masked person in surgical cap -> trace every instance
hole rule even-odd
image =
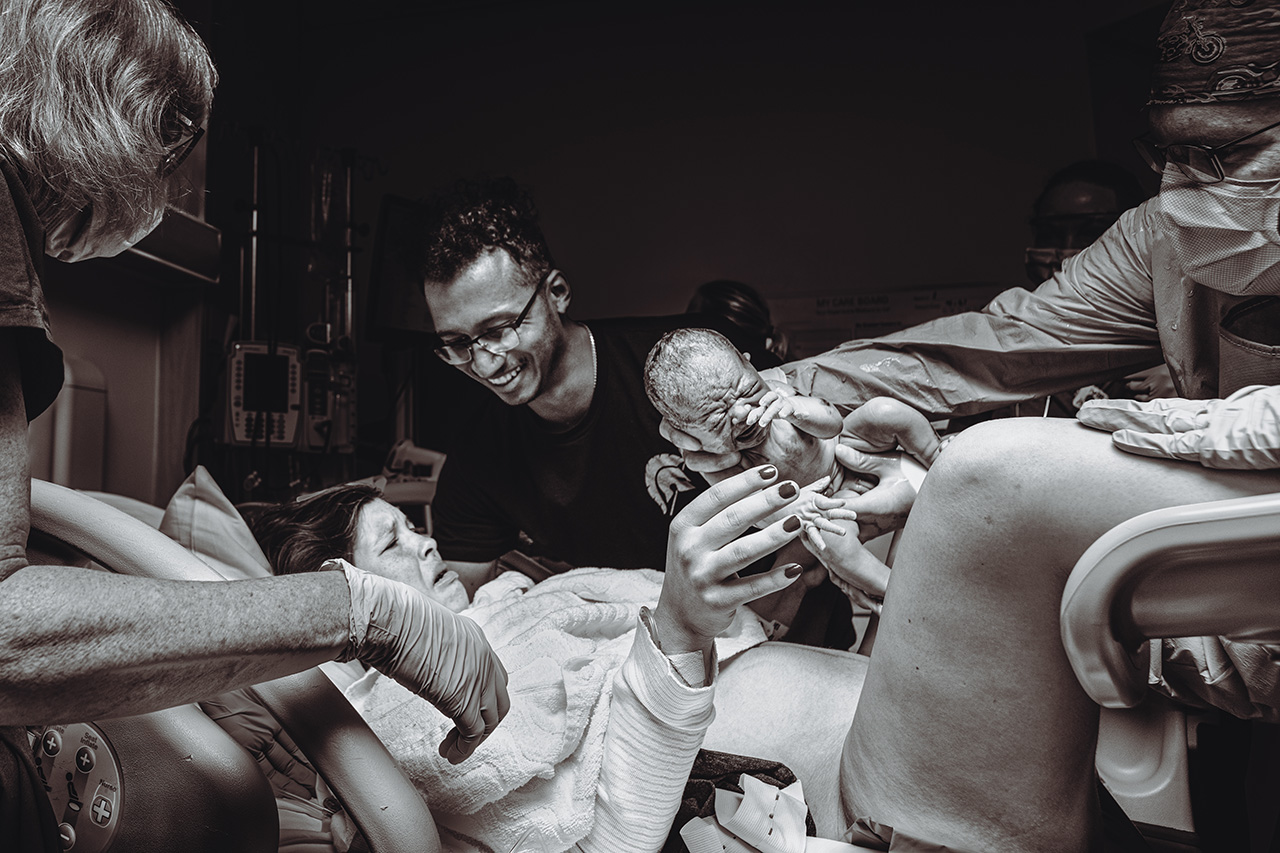
[[[1030,221],[1033,231],[1033,245],[1025,249],[1025,267],[1030,284],[1038,285],[1062,269],[1064,262],[1092,244],[1118,220],[1122,213],[1142,203],[1148,195],[1132,172],[1116,164],[1103,160],[1084,160],[1072,163],[1056,171],[1048,180],[1035,201]],[[1054,397],[1057,407],[1050,406],[1050,413],[1062,412],[1072,417],[1085,400],[1130,397],[1143,401],[1175,396],[1167,367],[1162,363],[1109,383],[1093,384]]]
[[[1280,491],[1280,121],[1280,1],[1176,0],[1161,28],[1148,108],[1150,130],[1135,143],[1162,180],[1158,196],[1134,208],[1033,292],[1014,288],[981,311],[954,315],[869,341],[855,341],[784,367],[796,389],[849,410],[876,396],[896,397],[934,419],[978,412],[1124,376],[1164,359],[1178,397],[1158,401],[1102,400],[1085,403],[1078,417],[1091,431],[1063,419],[1013,418],[982,423],[956,436],[932,465],[898,547],[871,666],[841,760],[841,794],[851,838],[895,850],[1098,850],[1101,822],[1093,759],[1098,709],[1077,682],[1062,649],[1058,612],[1065,580],[1084,549],[1108,528],[1154,508]],[[1280,721],[1280,649],[1212,637],[1152,643],[1150,684],[1186,705],[1218,708],[1240,717]],[[663,433],[681,447],[689,466],[713,476],[737,462],[733,454],[712,454],[667,423]],[[862,525],[871,511],[849,500]]]

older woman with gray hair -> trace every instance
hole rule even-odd
[[[168,582],[77,568],[27,565],[26,551],[31,503],[26,425],[58,396],[63,374],[60,352],[51,339],[41,284],[44,254],[68,262],[119,254],[159,224],[174,186],[173,172],[197,143],[210,112],[216,73],[208,51],[192,28],[161,0],[1,0],[0,10],[0,264],[0,850],[60,850],[57,823],[31,757],[25,724],[120,717],[165,708],[300,671],[334,658],[365,660],[436,703],[459,726],[449,737],[450,756],[460,762],[496,727],[506,709],[505,672],[479,631],[412,590],[354,571],[236,583]]]

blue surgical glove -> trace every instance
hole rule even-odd
[[[439,747],[440,754],[455,765],[466,759],[497,726],[509,709],[506,671],[478,625],[469,618],[457,614],[405,584],[362,571],[339,559],[326,564],[326,568],[342,568],[351,592],[350,643],[339,660],[359,659],[426,699],[456,724]]]
[[[1095,400],[1084,403],[1076,416],[1088,426],[1112,432],[1113,442],[1122,449],[1140,455],[1198,462],[1206,467],[1220,469],[1268,469],[1280,467],[1280,386],[1253,385],[1243,388],[1226,398],[1211,400],[1163,399],[1141,402],[1130,400]]]

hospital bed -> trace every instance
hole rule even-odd
[[[85,805],[75,822],[77,851],[183,850],[187,853],[276,851],[279,831],[273,795],[253,760],[194,705],[131,718],[92,723],[100,744],[93,749],[94,766],[80,788]],[[373,733],[323,673],[314,669],[257,686],[258,693],[342,802],[375,853],[440,851],[439,837],[427,806]],[[114,571],[162,579],[223,581],[221,576],[150,525],[93,497],[42,481],[32,481],[32,529]],[[92,811],[104,796],[109,808]],[[59,750],[70,757],[69,746]]]
[[[1106,784],[1128,815],[1161,850],[1197,850],[1188,786],[1188,742],[1194,740],[1197,714],[1186,713],[1148,689],[1148,642],[1167,637],[1223,636],[1247,642],[1280,643],[1280,493],[1160,509],[1131,519],[1107,531],[1081,556],[1067,582],[1061,602],[1060,623],[1065,650],[1081,685],[1103,709],[1097,766]],[[1265,781],[1271,802],[1280,808],[1279,783],[1274,773]],[[1261,829],[1274,833],[1275,815]]]
[[[1127,812],[1178,828],[1186,822],[1185,724],[1179,711],[1146,708],[1145,673],[1133,656],[1142,638],[1192,632],[1223,633],[1255,640],[1280,641],[1280,589],[1267,570],[1280,540],[1280,494],[1157,511],[1126,522],[1104,536],[1082,557],[1064,592],[1062,610],[1064,644],[1083,686],[1105,707],[1140,706],[1139,712],[1109,712],[1101,739],[1099,770]],[[199,853],[227,850],[272,851],[277,847],[278,825],[271,791],[251,758],[194,705],[131,718],[92,723],[90,733],[65,729],[97,746],[97,791],[109,794],[110,814],[104,825],[81,816],[76,851],[179,849]],[[440,842],[429,808],[370,730],[319,669],[258,686],[263,699],[331,787],[374,851],[439,851]],[[112,570],[159,578],[218,581],[222,577],[142,520],[87,495],[37,480],[32,487],[32,526],[39,541],[64,545]],[[83,812],[100,803],[85,796]]]

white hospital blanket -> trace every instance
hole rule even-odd
[[[587,835],[592,828],[614,677],[631,650],[640,606],[656,606],[663,574],[652,570],[579,569],[547,579],[534,587],[525,576],[509,572],[481,588],[466,614],[480,624],[508,671],[512,708],[504,721],[468,761],[454,767],[438,756],[436,747],[453,724],[424,700],[374,671],[347,688],[346,694],[426,798],[441,828],[484,849],[506,851],[532,826],[549,849],[565,850]],[[716,647],[722,663],[766,638],[757,619],[744,607]]]

